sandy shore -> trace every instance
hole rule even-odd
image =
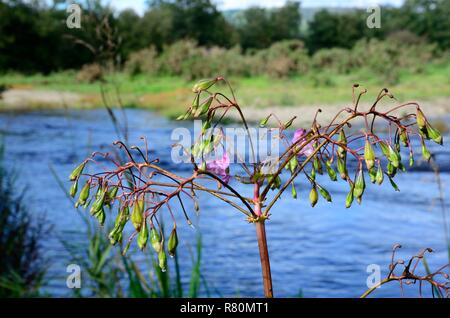
[[[25,88],[14,88],[5,91],[1,94],[0,105],[0,110],[21,110],[53,108],[67,108],[84,106],[96,107],[87,102],[91,96],[76,93],[45,90],[36,90]],[[295,126],[307,126],[311,124],[316,112],[319,108],[323,110],[318,117],[319,123],[326,124],[342,109],[348,107],[352,107],[351,103],[349,104],[317,105],[287,106],[277,106],[262,108],[258,108],[250,106],[243,107],[243,111],[245,115],[250,121],[257,122],[271,113],[276,114],[283,123],[296,115],[297,117]],[[437,119],[450,114],[450,99],[438,99],[432,102],[428,101],[414,101],[421,105],[425,112],[430,118]],[[400,102],[386,98],[384,102],[380,102],[376,109],[382,111],[392,108],[401,103]],[[361,103],[359,109],[369,109],[372,105],[368,103]],[[238,119],[238,114],[235,112],[228,113],[232,119]],[[144,108],[151,108],[151,105],[138,105]],[[414,106],[410,106],[409,111],[414,111]],[[405,107],[402,113],[408,109]]]

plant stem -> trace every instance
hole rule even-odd
[[[264,220],[256,222],[256,230],[259,249],[263,280],[264,288],[264,294],[266,298],[273,298],[272,280],[271,275],[270,262],[266,237],[265,224]]]

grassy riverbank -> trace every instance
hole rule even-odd
[[[421,102],[438,102],[445,105],[450,98],[450,60],[440,63],[429,65],[421,74],[402,73],[396,83],[389,85],[366,71],[343,75],[323,72],[301,77],[285,79],[274,79],[266,77],[238,78],[229,78],[241,104],[254,110],[273,108],[289,110],[296,107],[324,107],[351,103],[351,88],[353,83],[359,83],[370,91],[365,99],[370,102],[383,87],[388,87],[399,101],[414,100]],[[87,108],[102,107],[101,82],[89,83],[76,80],[76,71],[56,73],[46,76],[42,75],[0,74],[0,86],[7,88],[0,103],[0,110],[22,109],[23,110],[66,107],[71,108]],[[190,89],[194,82],[175,77],[153,77],[142,75],[133,77],[121,72],[107,77],[107,84],[103,85],[108,103],[113,106],[118,104],[116,88],[118,88],[122,102],[126,107],[138,107],[152,109],[170,117],[180,114],[192,100]]]

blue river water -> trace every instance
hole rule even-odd
[[[396,181],[402,192],[395,192],[387,182],[381,186],[369,185],[362,205],[346,209],[344,204],[347,188],[342,182],[329,182],[324,177],[322,183],[333,195],[332,205],[321,200],[315,208],[310,207],[308,198],[309,188],[305,183],[300,183],[297,200],[292,199],[288,192],[272,211],[272,216],[266,225],[275,296],[284,297],[358,297],[366,290],[367,266],[374,263],[380,265],[382,277],[387,275],[391,249],[396,242],[404,245],[398,256],[405,259],[427,246],[436,250],[428,259],[431,269],[436,268],[448,262],[442,214],[438,199],[438,189],[433,172],[425,165],[421,165],[397,176]],[[52,170],[60,177],[68,188],[67,177],[73,167],[94,150],[107,149],[117,137],[105,109],[76,111],[49,111],[0,114],[0,130],[6,147],[5,158],[7,165],[17,171],[17,184],[27,188],[27,205],[34,215],[45,214],[54,227],[44,239],[45,253],[51,259],[47,290],[55,296],[71,296],[66,286],[66,267],[72,260],[58,239],[67,231],[83,231],[83,222],[58,184]],[[204,194],[200,199],[201,210],[198,218],[194,216],[196,227],[190,227],[183,223],[183,215],[179,214],[180,259],[184,285],[188,285],[191,260],[188,250],[194,248],[197,231],[201,233],[203,242],[202,275],[215,296],[236,296],[255,297],[262,296],[260,265],[254,226],[247,223],[243,215]],[[171,131],[181,123],[171,121],[144,110],[128,109],[126,114],[130,129],[129,142],[139,144],[139,137],[144,135],[148,138],[152,156],[161,158],[163,167],[181,173],[188,173],[187,166],[170,163]],[[447,190],[450,180],[450,147],[431,146],[440,167],[443,186]],[[383,286],[373,294],[378,297],[396,297],[401,295],[398,283]],[[250,194],[252,189],[235,181],[231,181],[241,192]],[[417,286],[405,287],[406,296],[418,296]]]

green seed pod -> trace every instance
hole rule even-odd
[[[73,199],[75,197],[78,189],[78,179],[76,179],[73,183],[70,189],[70,195]]]
[[[428,135],[434,142],[440,145],[444,144],[443,143],[443,138],[438,130],[435,129],[430,125],[427,126]]]
[[[114,200],[117,195],[118,191],[118,186],[113,186],[108,192],[108,200],[112,201],[113,200]]]
[[[384,179],[384,175],[383,171],[381,167],[381,163],[380,165],[379,163],[376,175],[376,182],[379,186],[380,185],[382,184]]]
[[[420,131],[426,131],[426,119],[422,111],[418,108],[417,107],[416,117],[417,125]]]
[[[193,91],[194,93],[198,93],[200,92],[208,89],[214,85],[217,81],[217,79],[204,79],[199,81],[193,86],[192,92]]]
[[[318,187],[319,192],[324,199],[328,202],[332,202],[332,200],[331,196],[328,191],[324,188],[322,186],[318,185],[317,187]]]
[[[400,133],[399,136],[400,134],[400,139],[405,147],[408,147],[409,143],[408,136],[406,130],[407,129],[401,129]]]
[[[202,127],[202,134],[206,134],[207,131],[209,131],[207,130],[211,128],[211,122],[207,120],[208,121],[205,121]]]
[[[90,186],[89,182],[86,182],[81,191],[79,196],[78,203],[82,205],[84,205],[88,199],[89,198],[90,190]]]
[[[153,249],[158,253],[160,252],[162,247],[161,240],[161,239],[158,232],[154,226],[152,226],[150,232],[150,239]]]
[[[178,245],[178,239],[177,234],[176,227],[174,227],[170,235],[168,242],[168,252],[171,257],[172,257],[175,255],[176,249]]]
[[[388,176],[393,177],[395,176],[397,172],[397,168],[394,167],[391,162],[388,162],[387,167],[387,171],[386,171]]]
[[[192,112],[193,113],[195,114],[197,111],[199,107],[200,99],[200,94],[197,94],[193,101],[191,106]]]
[[[69,177],[70,182],[71,181],[74,181],[79,178],[79,177],[82,173],[84,169],[86,163],[84,162],[77,167],[73,170]]]
[[[313,166],[315,170],[316,170],[318,174],[322,175],[323,174],[322,165],[321,161],[317,158],[319,157],[315,157],[313,162]]]
[[[198,117],[203,115],[207,113],[208,112],[211,105],[213,101],[213,97],[211,95],[202,105],[200,109],[194,114],[194,117]]]
[[[291,194],[292,192],[292,197],[295,199],[297,199],[297,192],[294,184],[292,181],[292,190]]]
[[[371,183],[375,183],[376,181],[377,169],[376,171],[375,167],[372,167],[368,172],[371,182]]]
[[[315,171],[314,167],[312,167],[310,176],[312,180],[315,180],[316,178],[316,169]]]
[[[337,175],[335,171],[332,167],[330,162],[328,161],[326,161],[326,166],[327,172],[329,176],[332,181],[337,181]]]
[[[395,168],[399,168],[401,162],[401,158],[399,153],[395,150],[390,147],[390,153],[389,160]]]
[[[342,129],[339,136],[338,142],[344,146],[347,146],[347,141],[344,130]],[[337,150],[337,153],[340,158],[344,159],[346,155],[347,152],[343,147],[339,146]]]
[[[93,215],[97,213],[104,208],[103,207],[105,201],[107,190],[107,188],[103,189],[105,190],[100,190],[100,186],[99,188],[100,192],[98,191],[97,190],[96,199],[91,208],[90,213]]]
[[[375,161],[375,154],[372,145],[369,140],[370,139],[366,139],[365,146],[364,154],[364,158],[366,163],[367,168],[369,171],[374,167]]]
[[[136,201],[133,206],[133,210],[131,216],[131,220],[135,229],[139,232],[143,223],[144,216],[143,216],[145,208],[145,203],[144,198],[136,200]]]
[[[289,170],[292,172],[290,173],[294,173],[299,164],[296,156],[293,156],[290,160],[288,164]]]
[[[347,195],[346,200],[346,208],[350,208],[352,204],[354,199],[353,192],[353,185]]]
[[[162,247],[158,254],[158,256],[159,266],[162,272],[164,272],[166,271],[167,263],[167,258],[165,252],[163,248]]]
[[[346,156],[343,157],[345,158],[342,158],[338,157],[337,164],[338,171],[340,175],[340,177],[344,180],[346,180],[348,176],[348,174],[346,166]]]
[[[429,161],[431,157],[431,154],[425,144],[425,142],[423,142],[422,145],[422,153],[424,160]]]
[[[146,219],[144,218],[142,223],[140,232],[139,232],[137,241],[138,245],[138,246],[142,251],[145,248],[148,240],[149,235],[147,225]]]
[[[313,207],[317,204],[318,200],[318,193],[316,187],[317,186],[313,186],[312,188],[309,196],[311,205]]]
[[[365,189],[365,185],[364,174],[362,169],[359,170],[354,186],[353,193],[353,194],[355,198],[359,198],[362,197],[363,194]]]
[[[388,144],[383,141],[380,141],[379,144],[383,154],[387,159],[389,159],[390,153],[391,152],[390,149],[391,148]]]
[[[97,212],[95,216],[97,219],[100,225],[103,226],[106,218],[106,214],[103,208],[103,206],[100,210],[100,211]]]
[[[263,128],[267,125],[269,118],[270,120],[271,115],[271,114],[269,115],[265,118],[260,121],[259,125],[262,129]]]

